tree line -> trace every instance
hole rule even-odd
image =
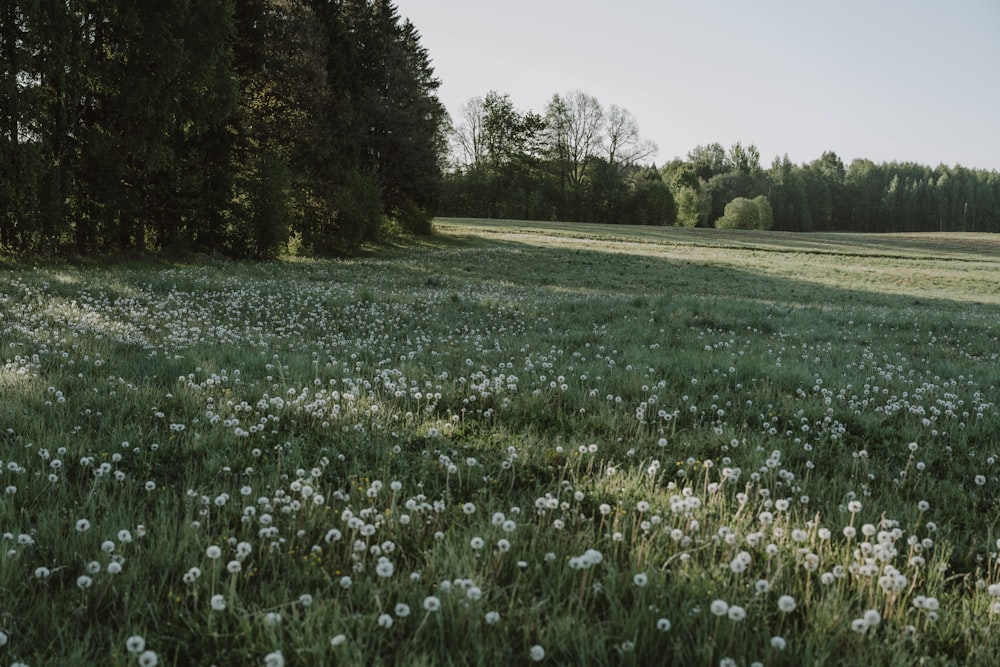
[[[462,109],[451,134],[452,166],[444,177],[440,212],[444,215],[643,224],[672,224],[676,216],[673,199],[665,182],[654,167],[642,166],[642,162],[656,153],[657,146],[641,137],[633,114],[615,104],[605,108],[596,98],[581,91],[553,96],[543,114],[517,111],[508,95],[493,91],[483,97],[472,98]]]
[[[107,253],[127,249],[171,249],[268,258],[291,245],[318,254],[339,252],[376,237],[388,225],[427,232],[437,201],[449,118],[435,95],[439,85],[417,32],[389,0],[101,0],[18,0],[4,3],[0,25],[0,247],[19,252]]]
[[[877,164],[862,158],[847,165],[831,150],[809,163],[793,164],[786,155],[762,167],[758,148],[738,142],[727,148],[717,143],[694,147],[684,159],[674,159],[660,168],[646,162],[656,151],[655,145],[641,138],[634,116],[617,106],[603,107],[595,98],[580,91],[554,96],[541,114],[515,110],[509,95],[494,92],[470,100],[461,111],[451,134],[451,165],[443,179],[441,215],[615,223],[817,231],[901,232],[906,231],[1000,231],[1000,175],[995,171],[894,162]]]

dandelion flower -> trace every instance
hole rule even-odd
[[[530,657],[532,661],[539,662],[543,660],[545,656],[545,651],[543,647],[539,645],[533,645],[530,650]]]
[[[722,616],[727,615],[729,609],[729,605],[725,601],[720,599],[716,599],[711,603],[710,608],[711,613],[716,616]]]
[[[88,588],[92,585],[93,581],[91,577],[87,575],[81,575],[76,579],[77,586],[82,589]]]
[[[664,632],[669,631],[671,627],[671,623],[668,618],[663,617],[658,619],[656,625],[658,631]]]
[[[485,620],[487,624],[492,625],[497,623],[500,619],[500,614],[495,611],[490,611],[485,614]]]
[[[873,609],[869,609],[864,613],[863,617],[866,624],[870,627],[874,627],[880,624],[882,619],[881,615],[877,610]]]
[[[391,577],[394,571],[394,565],[387,559],[382,559],[376,566],[376,572],[379,577],[386,578]]]
[[[77,532],[85,532],[90,529],[91,525],[87,519],[80,519],[76,521],[75,528]]]
[[[440,599],[435,596],[427,596],[423,602],[423,608],[429,612],[437,612],[440,608],[441,604]]]
[[[411,610],[408,604],[402,603],[397,603],[394,610],[396,615],[401,618],[404,618],[410,615]]]
[[[226,609],[226,602],[224,596],[220,594],[216,594],[211,597],[210,603],[213,610],[218,611],[222,611]]]
[[[132,635],[126,641],[126,649],[131,653],[135,654],[142,653],[145,649],[145,641],[144,637],[137,635]]]
[[[274,651],[274,652],[267,654],[264,658],[265,667],[284,667],[285,661],[283,655],[280,651]]]
[[[389,614],[383,613],[378,617],[377,622],[379,626],[389,630],[393,624],[393,618]]]
[[[787,644],[784,637],[773,636],[775,637],[771,637],[771,647],[780,651],[784,651]]]
[[[158,664],[158,656],[153,650],[146,650],[139,654],[138,659],[138,665],[141,667],[156,667]]]
[[[647,585],[648,581],[648,574],[640,572],[635,574],[633,578],[633,582],[635,586],[639,587],[643,587]]]
[[[330,643],[332,647],[338,647],[346,642],[347,638],[344,634],[338,634],[330,639]]]
[[[785,613],[789,613],[796,608],[796,603],[793,597],[789,595],[782,595],[777,602],[778,609]]]
[[[213,560],[220,558],[222,553],[221,548],[215,545],[210,545],[206,550],[206,556]]]
[[[737,605],[733,605],[728,608],[727,614],[731,621],[740,622],[746,618],[746,610],[742,607]]]

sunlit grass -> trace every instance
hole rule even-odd
[[[1000,659],[997,483],[1000,271],[988,237],[796,235],[442,220],[432,239],[344,262],[10,268],[0,291],[0,500],[3,660],[30,664],[525,664],[537,659],[550,664],[994,664]]]

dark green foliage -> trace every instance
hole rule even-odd
[[[717,228],[736,229],[760,229],[760,210],[755,202],[743,197],[737,197],[725,205],[725,214],[714,223]]]
[[[767,197],[761,195],[752,199],[752,203],[757,207],[758,217],[758,229],[767,230],[773,228],[773,209]]]
[[[442,192],[441,213],[448,215],[476,217],[566,220],[630,224],[673,224],[677,217],[672,194],[652,185],[639,161],[655,152],[655,146],[640,139],[634,119],[627,111],[611,105],[606,111],[595,98],[580,91],[553,96],[543,115],[517,111],[508,95],[492,91],[484,98],[472,98],[462,111],[462,116],[452,135],[456,150],[456,168],[446,176]],[[658,174],[652,181],[662,182]]]
[[[632,194],[630,205],[629,218],[632,224],[672,226],[677,223],[677,206],[670,188],[657,177],[655,180],[644,180],[639,183]]]
[[[249,213],[251,217],[253,235],[252,242],[253,256],[258,259],[274,259],[287,244],[289,232],[289,176],[287,164],[282,156],[276,150],[266,150],[259,156],[256,182],[250,198],[251,204]]]
[[[398,215],[408,228],[426,229],[437,202],[446,115],[433,93],[438,85],[415,28],[400,18],[393,2],[366,0],[168,0],[149,1],[35,0],[4,3],[0,22],[0,248],[31,252],[66,250],[82,254],[115,252],[122,249],[200,251],[270,259],[284,247],[290,229],[314,252],[340,251],[377,236],[383,215]]]
[[[728,150],[718,143],[694,147],[685,160],[675,159],[661,169],[662,182],[668,186],[673,208],[655,185],[644,184],[635,176],[645,170],[634,161],[619,158],[651,154],[640,149],[627,113],[613,106],[608,114],[591,96],[578,92],[551,98],[543,118],[513,108],[509,96],[493,93],[470,101],[454,134],[458,166],[445,177],[441,213],[456,216],[637,224],[674,224],[687,227],[749,225],[755,228],[788,231],[1000,231],[1000,173],[947,166],[929,167],[908,163],[877,163],[857,159],[847,167],[836,153],[828,150],[809,164],[795,165],[785,155],[763,170],[757,147],[736,142]],[[740,198],[758,203],[759,220],[753,221],[750,207],[736,223],[731,219],[720,222],[730,203]],[[664,214],[649,212],[652,200],[662,202]],[[535,132],[518,131],[529,127],[533,117],[542,122]],[[619,129],[628,128],[630,139],[620,143]]]
[[[346,174],[336,196],[336,220],[344,240],[352,248],[363,242],[377,240],[383,221],[383,196],[382,191],[374,174],[357,170],[352,170]]]

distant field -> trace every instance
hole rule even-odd
[[[795,234],[439,219],[435,235],[350,260],[90,266],[9,264],[0,274],[0,517],[6,548],[0,560],[0,657],[29,665],[629,664],[724,665],[1000,665],[1000,470],[1000,236]]]
[[[471,234],[514,243],[523,240],[529,245],[542,248],[592,250],[608,253],[679,260],[672,268],[689,270],[692,266],[745,267],[757,274],[795,278],[809,284],[887,294],[939,297],[957,300],[1000,304],[1000,236],[993,234],[873,234],[765,232],[738,230],[695,229],[513,221],[438,219],[437,228],[445,235]]]

